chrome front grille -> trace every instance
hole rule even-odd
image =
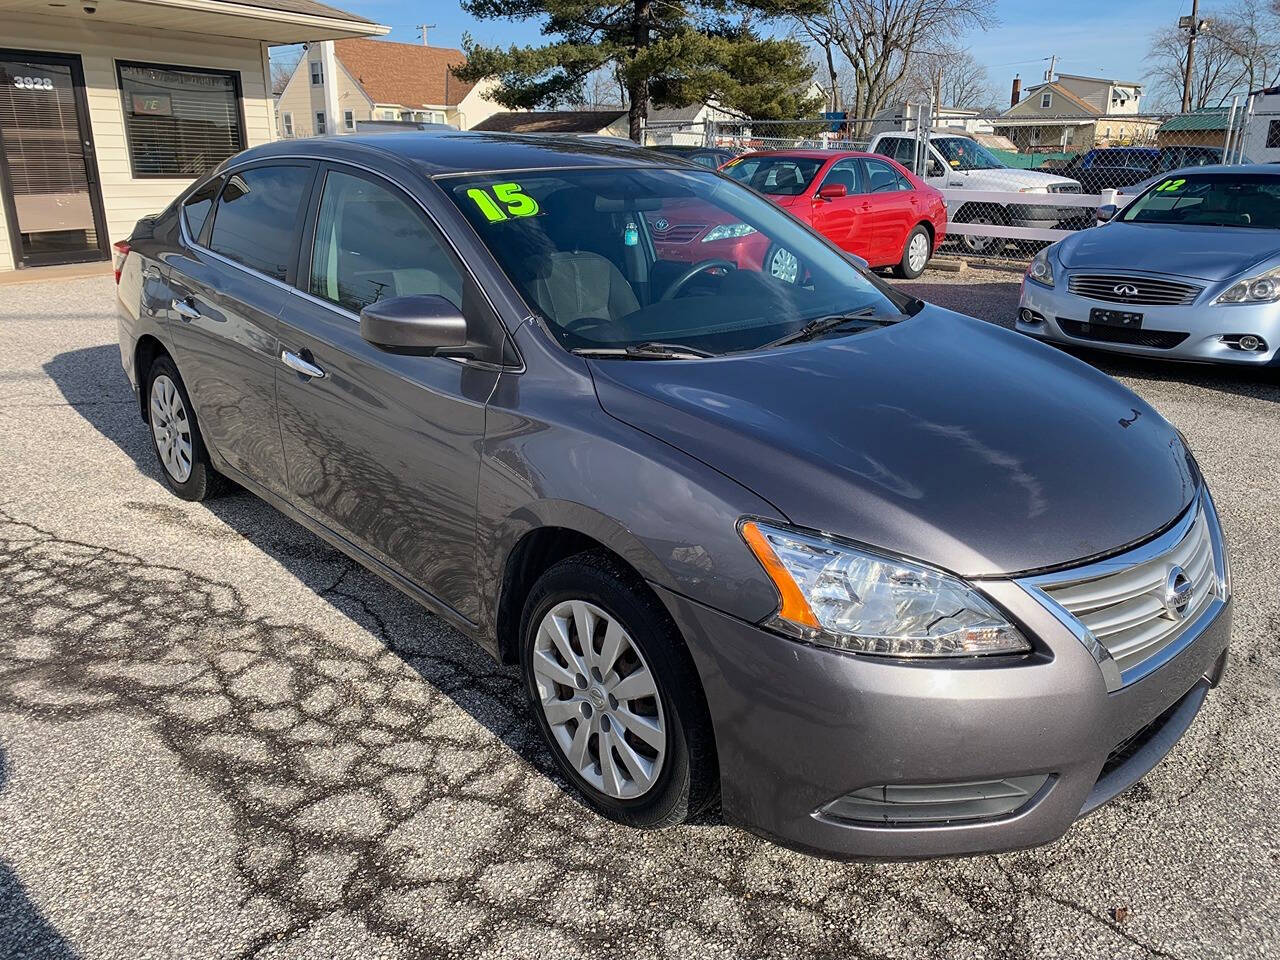
[[[1082,297],[1108,302],[1142,305],[1187,305],[1193,303],[1204,288],[1196,285],[1146,277],[1080,274],[1070,276],[1068,282],[1068,292]]]
[[[685,223],[671,224],[665,229],[659,229],[655,222],[651,221],[655,243],[682,244],[691,242],[706,228],[707,224],[691,224]]]
[[[1202,499],[1170,530],[1144,546],[1096,564],[1028,579],[1023,585],[1048,599],[1049,605],[1086,630],[1088,640],[1099,645],[1118,669],[1121,685],[1131,682],[1165,661],[1165,654],[1177,649],[1203,626],[1202,620],[1225,602],[1225,560],[1220,530],[1207,497]]]

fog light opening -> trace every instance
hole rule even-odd
[[[1267,344],[1262,338],[1251,334],[1232,334],[1223,336],[1219,339],[1228,346],[1240,350],[1248,352],[1263,352],[1267,350]]]
[[[1019,319],[1024,323],[1031,325],[1039,324],[1044,322],[1044,316],[1035,311],[1024,307],[1019,309]]]
[[[934,784],[889,784],[866,787],[853,791],[826,804],[818,813],[833,819],[893,826],[940,824],[955,821],[985,820],[1009,815],[1028,805],[1045,787],[1051,775],[1041,774],[992,780]]]

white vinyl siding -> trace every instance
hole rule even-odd
[[[265,79],[264,54],[260,41],[220,37],[214,42],[207,36],[60,18],[6,16],[3,46],[17,50],[80,55],[85,79],[87,101],[110,243],[127,237],[140,217],[159,212],[192,182],[190,178],[133,178],[125,136],[123,106],[116,73],[116,59],[239,71],[248,147],[275,140],[273,105]],[[14,263],[3,205],[0,203],[0,270],[13,270]]]

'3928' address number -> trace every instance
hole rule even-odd
[[[54,86],[52,78],[28,77],[18,76],[14,78],[13,86],[25,89],[37,89],[52,90]]]

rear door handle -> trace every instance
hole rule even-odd
[[[300,356],[288,350],[282,350],[280,357],[281,361],[287,366],[302,375],[309,378],[318,379],[325,377],[326,373],[323,369]]]
[[[200,318],[202,313],[187,299],[173,299],[171,303],[172,308],[183,321],[188,322]]]

